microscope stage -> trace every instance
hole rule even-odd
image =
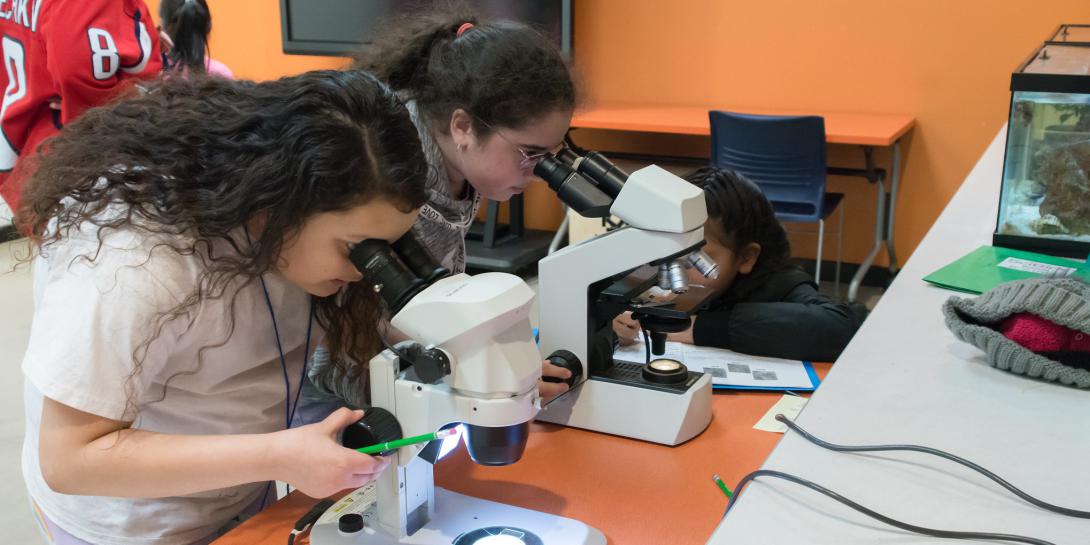
[[[354,534],[346,534],[339,531],[336,517],[325,523],[320,522],[312,530],[311,543],[315,545],[468,545],[493,543],[539,545],[606,545],[606,539],[601,532],[576,520],[463,495],[436,486],[435,491],[435,513],[431,520],[412,535],[399,540],[375,528],[374,523],[373,505],[366,508],[364,529]],[[329,509],[342,514],[362,512],[363,505],[338,510],[343,500]],[[532,534],[518,537],[523,531]]]

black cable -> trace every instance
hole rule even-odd
[[[297,520],[291,532],[288,537],[288,545],[294,545],[296,537],[300,536],[308,532],[326,510],[333,506],[335,502],[329,499],[325,499],[316,503],[309,511]]]
[[[783,423],[812,443],[826,449],[839,452],[911,451],[934,455],[957,463],[976,471],[992,480],[1025,501],[1043,509],[1064,515],[1079,518],[1090,518],[1090,512],[1067,508],[1051,504],[1036,498],[1021,490],[994,473],[968,460],[946,452],[929,447],[914,445],[878,445],[856,446],[838,445],[821,440],[803,429],[794,422],[788,419],[783,414],[776,414],[776,420]]]
[[[733,496],[728,503],[724,517],[728,513],[738,499],[743,488],[751,481],[757,477],[764,476],[780,478],[806,487],[818,492],[854,509],[874,519],[894,527],[916,533],[935,537],[955,539],[966,539],[995,540],[1034,545],[1056,545],[1050,542],[1035,538],[1008,534],[940,530],[909,524],[889,517],[865,507],[843,496],[820,485],[794,475],[772,470],[757,470],[745,476],[735,488]]]
[[[383,335],[379,335],[379,337],[384,346],[392,352],[402,361],[410,364],[413,363],[411,359],[407,357],[407,355],[399,349],[389,343]]]

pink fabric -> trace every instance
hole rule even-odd
[[[233,72],[224,64],[216,60],[210,58],[206,58],[206,72],[211,75],[221,77],[227,79],[234,79]]]
[[[1028,313],[1021,313],[1010,316],[1000,324],[1000,331],[1003,335],[1029,350],[1036,352],[1090,352],[1090,334],[1080,332],[1054,323],[1044,318]]]

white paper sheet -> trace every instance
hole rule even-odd
[[[668,358],[680,361],[693,371],[702,371],[712,376],[713,385],[722,386],[788,389],[810,389],[814,387],[803,361],[789,360],[748,355],[723,349],[697,346],[674,342],[667,342],[664,356],[652,356],[652,359],[661,358]],[[643,364],[646,360],[644,344],[641,340],[632,345],[618,348],[613,357],[618,360]]]
[[[778,414],[784,414],[787,419],[793,422],[806,404],[808,399],[790,395],[785,395],[774,405],[765,414],[753,427],[754,429],[771,432],[782,433],[786,432],[787,426],[774,418]]]

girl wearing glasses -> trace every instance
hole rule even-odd
[[[417,128],[429,168],[426,182],[428,198],[412,230],[446,269],[457,273],[465,270],[465,236],[476,215],[481,197],[503,202],[524,191],[534,177],[532,171],[543,154],[560,147],[569,127],[576,100],[572,77],[558,50],[546,37],[524,25],[508,21],[482,22],[473,16],[433,12],[389,24],[391,32],[376,41],[374,47],[359,55],[354,66],[370,71],[390,84],[403,98]],[[319,389],[337,395],[356,407],[367,405],[351,376],[343,376],[319,354],[310,376]],[[567,389],[564,383],[540,382],[541,396],[549,400]],[[571,372],[545,362],[542,375],[567,379]],[[322,412],[318,403],[304,403],[303,413]],[[307,389],[303,399],[316,401],[324,396]]]
[[[453,13],[423,13],[389,26],[390,32],[376,40],[374,47],[359,54],[355,67],[366,69],[390,84],[405,100],[420,135],[430,169],[427,182],[429,198],[413,230],[445,267],[457,273],[465,269],[465,237],[482,197],[503,202],[524,191],[533,178],[532,170],[543,154],[560,146],[569,127],[576,99],[571,73],[556,47],[544,36],[523,24],[507,21],[484,22],[475,17]]]

